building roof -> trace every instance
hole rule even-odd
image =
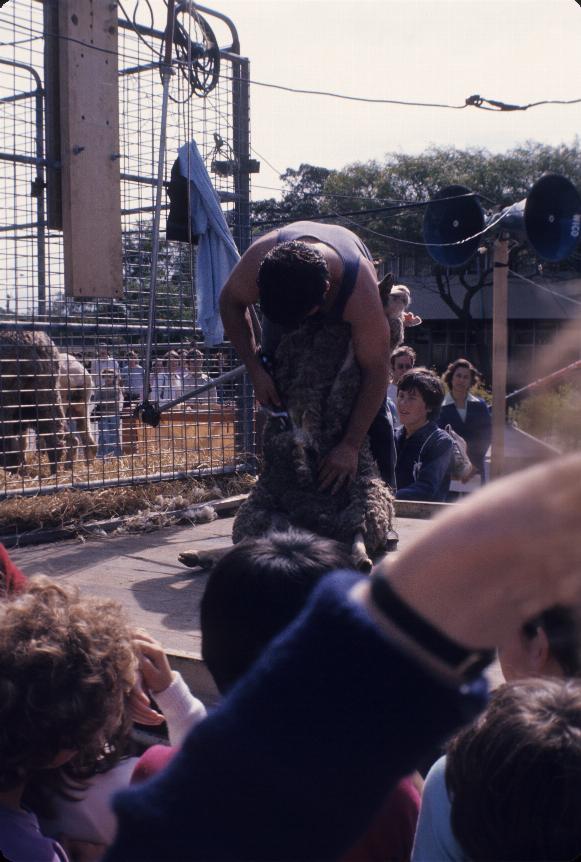
[[[523,280],[515,275],[510,275],[508,294],[508,319],[513,320],[525,319],[552,320],[568,320],[581,317],[581,278],[546,279],[541,277]],[[407,285],[412,293],[411,309],[425,320],[454,320],[458,318],[440,296],[434,276],[418,277],[408,277],[402,276],[398,280]],[[492,286],[489,285],[477,293],[472,300],[471,312],[474,319],[492,319]],[[450,292],[455,301],[461,305],[465,295],[465,290],[456,278],[450,278]]]

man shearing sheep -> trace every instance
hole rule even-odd
[[[342,321],[351,325],[351,337],[355,358],[361,369],[361,385],[343,437],[321,462],[319,477],[322,489],[338,490],[346,481],[355,478],[360,448],[385,398],[390,348],[389,328],[379,294],[376,274],[369,251],[356,235],[344,227],[310,222],[296,222],[280,230],[271,231],[255,241],[236,265],[222,291],[220,305],[225,331],[248,370],[258,401],[264,406],[280,410],[283,405],[272,379],[262,363],[252,327],[248,308],[260,301],[263,317],[262,352],[272,358],[283,334],[299,326],[308,317],[318,313],[328,322]],[[392,438],[379,445],[394,446]]]

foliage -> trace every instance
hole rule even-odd
[[[491,390],[487,388],[481,382],[471,389],[471,393],[476,397],[484,400],[489,407],[492,403],[492,394]]]
[[[348,214],[337,221],[351,229],[363,239],[376,259],[389,260],[394,257],[413,256],[415,272],[421,273],[427,286],[431,283],[443,301],[465,325],[474,344],[477,360],[486,378],[490,375],[489,351],[482,341],[479,328],[473,326],[472,302],[482,289],[492,284],[492,262],[490,253],[476,256],[463,268],[450,271],[436,265],[429,257],[423,245],[422,226],[424,207],[397,209],[398,204],[427,201],[446,185],[461,184],[478,193],[484,209],[492,213],[526,197],[532,185],[546,172],[561,173],[581,188],[581,141],[577,139],[570,145],[551,146],[529,141],[504,153],[492,153],[485,148],[453,149],[430,147],[420,154],[388,153],[383,161],[355,162],[336,172],[303,163],[296,171],[290,168],[281,176],[284,186],[282,201],[258,201],[252,205],[253,227],[259,232],[302,218],[319,218],[337,213]],[[538,263],[525,245],[511,251],[510,267],[530,276],[535,274]],[[571,269],[572,261],[559,264],[543,264],[545,276],[558,269]],[[580,257],[572,263],[578,270]]]
[[[581,142],[577,138],[571,146],[563,145],[554,147],[530,141],[504,153],[492,153],[485,148],[451,149],[432,147],[417,155],[388,153],[383,161],[356,162],[336,171],[302,163],[297,170],[289,168],[280,176],[284,186],[282,201],[265,200],[252,203],[253,228],[262,229],[302,218],[315,218],[333,213],[354,213],[342,221],[362,237],[376,257],[386,258],[394,254],[414,252],[424,257],[422,230],[423,208],[383,211],[379,210],[402,203],[425,202],[446,185],[461,184],[479,193],[485,209],[504,207],[525,197],[533,184],[544,172],[553,171],[564,175],[581,188]],[[419,243],[421,247],[405,246],[401,239]],[[376,208],[376,213],[357,213]]]
[[[516,407],[509,410],[509,419],[522,430],[554,446],[564,452],[581,449],[581,388],[572,384],[566,384],[555,389],[532,396],[523,401]]]
[[[169,243],[160,236],[157,267],[157,291],[156,304],[158,321],[178,322],[191,325],[193,309],[193,286],[192,265],[189,246],[182,243]],[[123,255],[124,297],[131,317],[143,323],[148,319],[152,246],[152,222],[148,220],[139,222],[123,233],[122,242]]]
[[[288,168],[280,177],[284,187],[283,199],[279,202],[273,198],[258,201],[251,204],[252,230],[253,236],[294,221],[318,218],[327,208],[325,192],[325,185],[334,172],[325,168],[302,163],[297,170]]]

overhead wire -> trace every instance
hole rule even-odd
[[[327,91],[296,88],[249,79],[249,84],[300,94],[326,96],[351,101],[379,104],[388,104],[418,107],[445,108],[459,110],[470,106],[481,108],[485,102],[491,106],[490,110],[525,110],[547,104],[559,104],[563,105],[581,103],[581,99],[565,100],[541,100],[522,106],[510,104],[477,96],[468,97],[463,105],[388,99],[381,99],[353,96]],[[458,241],[447,243],[426,243],[409,240],[380,232],[361,224],[349,217],[353,215],[365,215],[428,205],[430,201],[423,202],[405,202],[392,206],[366,211],[355,211],[351,213],[336,213],[320,214],[322,218],[339,218],[359,226],[362,230],[381,238],[407,245],[438,248],[458,246],[477,238],[487,232],[505,217],[505,213],[501,213],[496,220],[489,222],[482,231]],[[87,48],[109,54],[116,54],[114,50],[105,48],[59,33],[44,33],[20,26],[22,30],[34,35],[25,41],[33,41],[46,35],[81,45]],[[128,22],[141,41],[155,54],[159,55],[139,31],[135,19],[140,0],[136,0],[133,18],[129,16],[123,4],[122,0],[118,0],[118,4]],[[277,168],[255,149],[251,147],[252,151],[275,171],[280,174]],[[515,273],[516,276],[546,290],[546,288]],[[581,305],[581,303],[568,297],[562,297]],[[15,28],[20,27],[15,22],[11,22]],[[147,0],[147,5],[151,13],[151,6]],[[472,192],[464,196],[475,196]],[[222,76],[228,79],[232,80],[231,76]],[[233,125],[227,121],[231,129]]]
[[[541,100],[524,105],[515,105],[498,100],[488,99],[477,94],[467,97],[463,104],[456,104],[382,98],[375,98],[360,96],[355,96],[331,91],[292,87],[291,86],[249,79],[248,83],[252,85],[302,95],[314,95],[370,104],[388,104],[400,106],[435,108],[462,110],[471,107],[497,112],[504,111],[524,111],[534,107],[552,104],[564,105],[581,103],[581,98],[567,100],[551,99]]]
[[[485,234],[502,221],[506,216],[508,212],[501,212],[497,218],[490,221],[481,231],[457,241],[446,243],[432,243],[407,240],[400,237],[385,234],[367,227],[350,218],[345,218],[346,221],[375,236],[402,244],[419,247],[442,248],[460,246]]]
[[[464,194],[412,202],[404,201],[388,206],[342,212],[333,211],[300,217],[298,220],[312,221],[316,219],[320,220],[324,220],[332,218],[343,218],[351,216],[369,216],[408,209],[419,208],[427,206],[433,203],[441,203],[450,200],[456,200],[468,197],[477,197],[479,193],[471,191]],[[258,221],[257,224],[262,227],[267,226],[278,226],[289,222],[288,218],[286,219],[271,221]],[[297,216],[295,213],[293,220],[297,220]]]
[[[249,79],[248,84],[303,95],[312,95],[336,98],[343,100],[375,104],[387,104],[414,107],[437,108],[459,110],[471,107],[492,111],[524,111],[533,108],[546,105],[569,105],[581,103],[581,97],[569,100],[557,99],[548,99],[540,100],[523,105],[518,105],[474,95],[467,97],[463,104],[456,104],[393,99],[356,96],[329,91],[290,87],[290,86]],[[39,38],[48,35],[52,37],[75,43],[87,48],[109,54],[117,54],[114,50],[101,47],[71,36],[50,32],[45,33],[38,30],[32,30],[30,26],[20,25],[14,21],[10,21],[11,26]],[[126,18],[127,23],[133,24],[135,31],[151,51],[151,46],[143,37],[128,14],[120,0],[118,4]],[[223,75],[226,80],[233,80],[232,76]],[[34,41],[30,38],[25,41]]]
[[[574,298],[558,292],[550,288],[545,285],[535,281],[520,274],[509,268],[508,272],[516,278],[537,288],[539,288],[551,294],[556,298],[568,301],[576,305],[581,306],[581,301]]]

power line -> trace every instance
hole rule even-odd
[[[468,107],[475,107],[480,109],[498,112],[505,112],[524,111],[528,109],[545,105],[565,105],[581,103],[581,98],[567,100],[551,99],[541,100],[523,105],[517,105],[483,97],[477,94],[467,97],[463,104],[455,105],[447,103],[413,101],[409,100],[384,99],[355,96],[328,91],[297,88],[263,81],[249,80],[249,84],[302,95],[314,95],[372,104],[389,104],[402,106],[436,108],[462,110]],[[16,29],[20,29],[37,37],[49,36],[78,44],[86,48],[112,55],[118,52],[95,45],[73,37],[51,32],[44,33],[18,24],[14,21],[5,21]],[[139,33],[136,26],[119,3],[127,21],[151,51],[151,46]],[[223,75],[226,80],[234,80],[232,76]],[[178,61],[173,63],[178,66],[182,64]]]
[[[303,95],[315,95],[336,98],[344,100],[368,103],[381,104],[389,104],[406,106],[427,107],[440,108],[463,109],[469,106],[467,104],[455,105],[440,103],[431,103],[389,99],[382,99],[354,96],[327,91],[296,88],[288,86],[260,81],[250,79],[248,83],[257,86]]]
[[[331,211],[326,213],[319,213],[303,217],[293,216],[293,221],[300,220],[308,221],[321,220],[326,220],[332,218],[342,218],[352,216],[373,216],[373,215],[427,206],[435,202],[440,203],[445,201],[477,196],[476,192],[468,192],[461,195],[437,198],[435,201],[430,199],[416,202],[404,202],[398,203],[388,206],[342,212]],[[282,220],[263,222],[257,220],[256,225],[261,227],[282,225],[290,223],[287,218]]]
[[[447,243],[428,243],[408,240],[379,232],[360,224],[355,219],[346,218],[345,220],[350,223],[356,225],[361,229],[378,237],[403,244],[414,246],[429,248],[439,248],[460,246],[483,235],[489,231],[505,218],[508,213],[506,211],[499,214],[495,220],[491,220],[481,231],[458,241]]]
[[[464,104],[454,104],[434,102],[426,102],[355,96],[329,91],[300,88],[249,79],[249,84],[296,94],[321,96],[335,98],[343,100],[374,104],[386,104],[415,107],[438,108],[457,110],[462,110],[469,107],[498,112],[507,111],[523,111],[543,105],[555,104],[564,105],[581,103],[581,98],[566,100],[550,99],[537,101],[524,105],[515,105],[498,100],[488,99],[475,94],[466,98]]]
[[[520,280],[533,286],[544,290],[557,298],[568,301],[576,305],[581,306],[581,301],[553,290],[545,285],[542,284],[524,276],[510,269],[507,271]]]
[[[342,199],[356,201],[360,201],[366,203],[380,203],[388,205],[392,205],[414,203],[403,199],[368,196],[362,196],[355,193],[351,194],[339,193],[324,191],[316,192],[301,192],[301,198],[321,198]],[[260,189],[280,192],[284,194],[289,192],[281,187],[274,187],[253,183],[253,189]],[[493,204],[493,201],[477,191],[476,194],[477,196]],[[260,203],[260,200],[253,203]],[[252,151],[259,155],[255,150]]]
[[[562,100],[554,99],[542,100],[522,105],[516,105],[497,100],[487,99],[478,95],[470,96],[466,101],[466,104],[472,106],[486,110],[498,112],[526,111],[531,108],[545,105],[556,104],[563,105],[581,103],[581,98],[569,100]]]

